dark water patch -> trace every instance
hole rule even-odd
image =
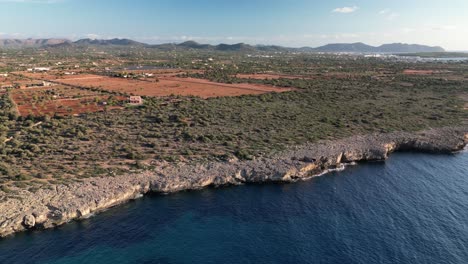
[[[291,184],[251,185],[180,193],[166,196],[152,195],[105,212],[90,219],[66,225],[53,230],[20,234],[0,241],[0,263],[354,263],[468,263],[468,161],[468,154],[441,156],[407,153],[394,154],[386,163],[368,163],[348,168],[343,172],[333,173],[308,181]]]

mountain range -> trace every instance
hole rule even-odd
[[[14,48],[35,47],[43,47],[51,45],[55,45],[64,43],[72,41],[70,41],[66,39],[0,39],[0,48]]]
[[[383,53],[408,53],[431,52],[445,52],[445,50],[441,47],[436,46],[436,47],[415,44],[406,44],[400,43],[386,44],[376,47],[364,44],[365,43],[354,43],[350,44],[330,44],[313,49],[318,52],[361,52],[370,53],[374,52]]]
[[[368,45],[363,43],[344,43],[330,44],[315,48],[308,47],[298,48],[292,48],[270,45],[251,45],[242,43],[234,44],[221,44],[217,45],[201,44],[194,41],[187,41],[179,44],[173,43],[152,45],[143,43],[128,39],[111,39],[107,40],[93,39],[81,39],[75,42],[65,39],[0,39],[0,48],[23,48],[27,47],[32,48],[63,47],[103,46],[128,47],[133,47],[150,48],[162,50],[196,50],[236,52],[346,52],[369,53],[408,53],[431,52],[444,52],[445,50],[441,47],[435,47],[423,45],[398,43],[386,44],[377,47]]]

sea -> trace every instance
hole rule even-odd
[[[170,195],[150,195],[124,205],[116,207],[88,219],[71,223],[51,230],[27,232],[0,240],[0,264],[27,263],[70,264],[99,263],[143,263],[307,263],[370,264],[383,263],[440,264],[451,263],[468,264],[468,152],[451,155],[435,155],[411,153],[395,153],[385,162],[364,163],[308,180],[289,184],[256,184],[178,193]]]

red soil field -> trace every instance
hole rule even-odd
[[[294,90],[289,88],[284,88],[252,84],[227,84],[217,83],[201,79],[169,77],[158,77],[158,81],[147,81],[108,77],[88,74],[84,75],[75,75],[74,78],[60,79],[52,80],[64,84],[89,88],[98,88],[110,91],[122,92],[128,94],[144,96],[168,96],[172,95],[193,96],[197,96],[202,98],[206,98],[228,96],[235,96],[257,94],[261,94],[273,92],[284,92]]]
[[[282,78],[287,79],[313,79],[315,78],[296,75],[292,75],[272,74],[237,74],[236,76],[237,78],[248,79],[266,80],[269,79],[278,79]]]
[[[176,69],[152,69],[148,70],[130,70],[126,72],[135,73],[151,73],[155,75],[156,76],[168,76],[168,77],[186,73],[194,74],[195,73],[199,73],[201,74],[205,72],[202,70],[194,70]]]
[[[436,73],[432,70],[404,70],[404,72],[403,73],[407,75],[430,75]]]
[[[47,80],[68,79],[72,79],[89,76],[89,74],[78,72],[80,71],[72,71],[76,74],[65,75],[63,71],[62,72],[58,71],[50,71],[48,72],[39,73],[29,72],[17,72],[14,74],[19,74],[31,78],[41,80]],[[150,73],[157,77],[172,77],[176,76],[180,74],[189,73],[202,73],[205,71],[199,70],[195,70],[173,69],[152,69],[148,70],[123,70],[119,72],[124,72],[138,74]]]
[[[87,91],[71,88],[35,88],[33,89],[19,89],[11,91],[11,96],[17,107],[18,111],[21,116],[26,116],[30,115],[37,116],[51,116],[58,115],[63,116],[76,115],[86,113],[117,109],[121,109],[123,107],[115,106],[105,106],[97,102],[107,101],[110,97],[107,95],[93,94]],[[60,95],[55,97],[45,96],[45,92],[52,90],[57,91]],[[124,97],[115,97],[114,100],[119,101],[123,101],[127,99]]]
[[[18,77],[19,76],[14,76],[10,74],[8,77],[0,77],[0,87],[5,86],[11,86],[16,84],[20,85],[24,85],[29,83],[40,82],[42,81],[32,81],[26,78]]]
[[[44,115],[52,116],[57,115],[62,116],[77,115],[85,113],[99,112],[105,110],[106,107],[95,104],[92,100],[88,100],[88,101],[84,99],[80,100],[72,99],[64,99],[58,100],[50,101],[40,106],[24,105],[18,106],[18,110],[21,116],[26,116],[30,115],[37,116],[46,116]],[[121,109],[121,107],[116,107],[115,106],[106,108],[109,110],[117,109]]]

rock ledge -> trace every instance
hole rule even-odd
[[[19,189],[19,199],[10,199],[0,203],[0,237],[27,230],[52,228],[76,219],[86,218],[90,215],[133,199],[136,199],[149,192],[167,193],[228,185],[237,185],[245,183],[276,182],[292,182],[316,176],[330,169],[339,168],[344,163],[366,161],[385,160],[393,151],[414,151],[447,154],[462,150],[468,144],[468,127],[460,127],[429,130],[417,133],[400,132],[351,137],[346,139],[309,144],[293,148],[268,158],[260,158],[250,161],[216,162],[201,164],[176,164],[160,163],[155,170],[137,174],[103,178],[93,178],[67,185],[58,185],[51,189],[42,189],[34,193]]]

